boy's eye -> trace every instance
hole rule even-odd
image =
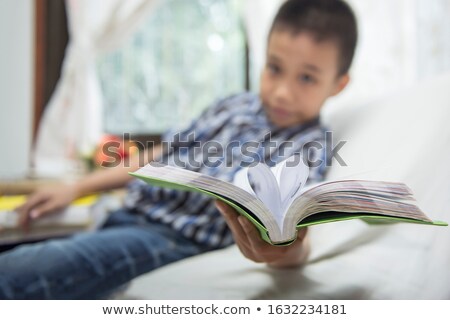
[[[315,79],[310,75],[308,74],[304,74],[299,77],[300,82],[305,83],[314,83],[315,81]]]
[[[276,65],[274,64],[268,63],[267,66],[268,71],[273,74],[276,74],[280,73],[281,69]]]

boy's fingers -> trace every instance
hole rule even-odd
[[[23,206],[17,208],[15,211],[19,216],[18,221],[19,225],[26,231],[28,230],[30,218],[29,213],[30,210],[29,210],[28,206],[23,205]]]
[[[45,200],[46,196],[43,194],[39,193],[31,195],[27,198],[25,203],[15,209],[15,211],[26,212],[27,212],[36,205]]]
[[[25,230],[23,231],[28,231],[29,228],[30,220],[39,216],[40,215],[39,211],[41,210],[36,211],[41,203],[44,203],[44,210],[47,197],[45,194],[39,193],[41,194],[35,194],[30,196],[24,204],[16,208],[15,211],[19,216],[19,225]]]
[[[250,247],[251,255],[251,259],[256,262],[268,262],[274,258],[272,258],[273,254],[278,254],[278,248],[271,245],[266,242],[262,239],[259,231],[256,226],[253,225],[249,220],[244,217],[239,217],[238,219],[244,231],[247,235],[248,242]]]
[[[294,249],[299,249],[292,247],[280,247],[272,246],[264,241],[261,237],[258,229],[246,218],[236,213],[234,209],[227,205],[218,201],[216,203],[217,207],[224,217],[232,232],[237,245],[244,256],[255,262],[263,262],[270,263],[277,261],[281,258],[285,258],[287,254]],[[302,243],[305,238],[307,232],[307,228],[302,228],[298,230],[297,239],[297,243]]]
[[[261,238],[260,234],[258,230],[249,220],[242,216],[241,216],[237,218],[240,224],[244,231],[247,235],[252,244],[255,243],[266,243]]]
[[[33,213],[35,207],[46,199],[46,195],[41,193],[37,193],[30,196],[29,196],[24,204],[18,207],[14,210],[18,215],[19,213],[19,225],[25,230],[23,231],[27,231],[29,227],[30,218],[30,214]]]
[[[249,236],[248,236],[250,244],[255,255],[259,256],[262,262],[269,262],[266,260],[271,258],[274,254],[276,255],[280,254],[280,250],[284,250],[284,249],[270,244],[263,240],[259,231],[256,226],[254,226],[251,222],[246,219],[241,221],[245,226],[245,230]]]
[[[52,201],[49,201],[37,206],[30,211],[29,215],[31,219],[31,220],[39,218],[44,215],[50,213],[51,213],[57,209],[57,205],[56,203]]]
[[[219,210],[222,214],[227,224],[231,230],[236,243],[242,251],[244,248],[247,252],[249,248],[249,241],[247,236],[245,232],[238,221],[238,216],[232,208],[227,205],[220,202],[216,200],[216,205]]]
[[[250,245],[256,250],[257,250],[263,247],[265,248],[269,247],[273,247],[267,243],[262,239],[259,231],[256,226],[253,225],[249,220],[244,217],[239,217],[238,220],[244,231],[247,235],[250,242]]]
[[[241,228],[238,222],[237,221],[237,214],[228,205],[224,204],[221,202],[216,202],[216,206],[219,210],[225,219],[228,225],[233,232],[234,233],[239,233],[239,232]]]
[[[242,229],[238,224],[237,222],[227,222],[227,223],[231,230],[234,239],[236,244],[241,248],[245,248],[246,250],[250,249],[250,246],[249,241],[245,233]]]
[[[236,213],[234,209],[227,205],[220,202],[219,209],[223,214],[229,225],[235,235],[242,239],[244,245],[248,248],[264,245],[266,244],[261,238],[259,233],[256,227],[246,218]]]
[[[220,212],[228,216],[238,216],[234,209],[227,204],[219,200],[216,200],[215,203],[216,207],[218,208]]]
[[[298,230],[297,238],[297,241],[303,241],[303,240],[306,236],[308,228],[304,227]]]

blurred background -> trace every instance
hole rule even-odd
[[[1,0],[0,5],[0,148],[1,152],[0,179],[16,179],[29,176],[31,167],[38,176],[58,176],[74,169],[79,159],[91,154],[103,135],[130,133],[133,139],[156,139],[166,129],[185,125],[216,99],[246,90],[258,91],[259,73],[263,64],[268,26],[282,0]],[[340,96],[327,102],[327,109],[334,105],[365,104],[426,79],[450,72],[450,0],[348,0],[357,15],[359,26],[359,42],[351,73],[352,81],[348,89]]]

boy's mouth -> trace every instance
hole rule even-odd
[[[290,118],[292,114],[291,112],[286,110],[287,109],[279,108],[270,108],[270,112],[271,116],[277,119],[288,119]]]

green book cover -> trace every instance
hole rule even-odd
[[[262,163],[243,170],[241,181],[236,181],[237,185],[195,172],[154,162],[130,174],[152,185],[167,188],[202,193],[225,202],[252,222],[259,230],[262,238],[267,242],[274,245],[287,245],[295,241],[298,229],[313,225],[355,219],[360,219],[371,224],[379,224],[403,222],[440,226],[447,226],[447,222],[430,220],[417,206],[409,188],[402,183],[361,180],[347,180],[327,182],[310,187],[304,187],[309,172],[305,164],[292,167],[287,166],[286,161],[271,169]]]

